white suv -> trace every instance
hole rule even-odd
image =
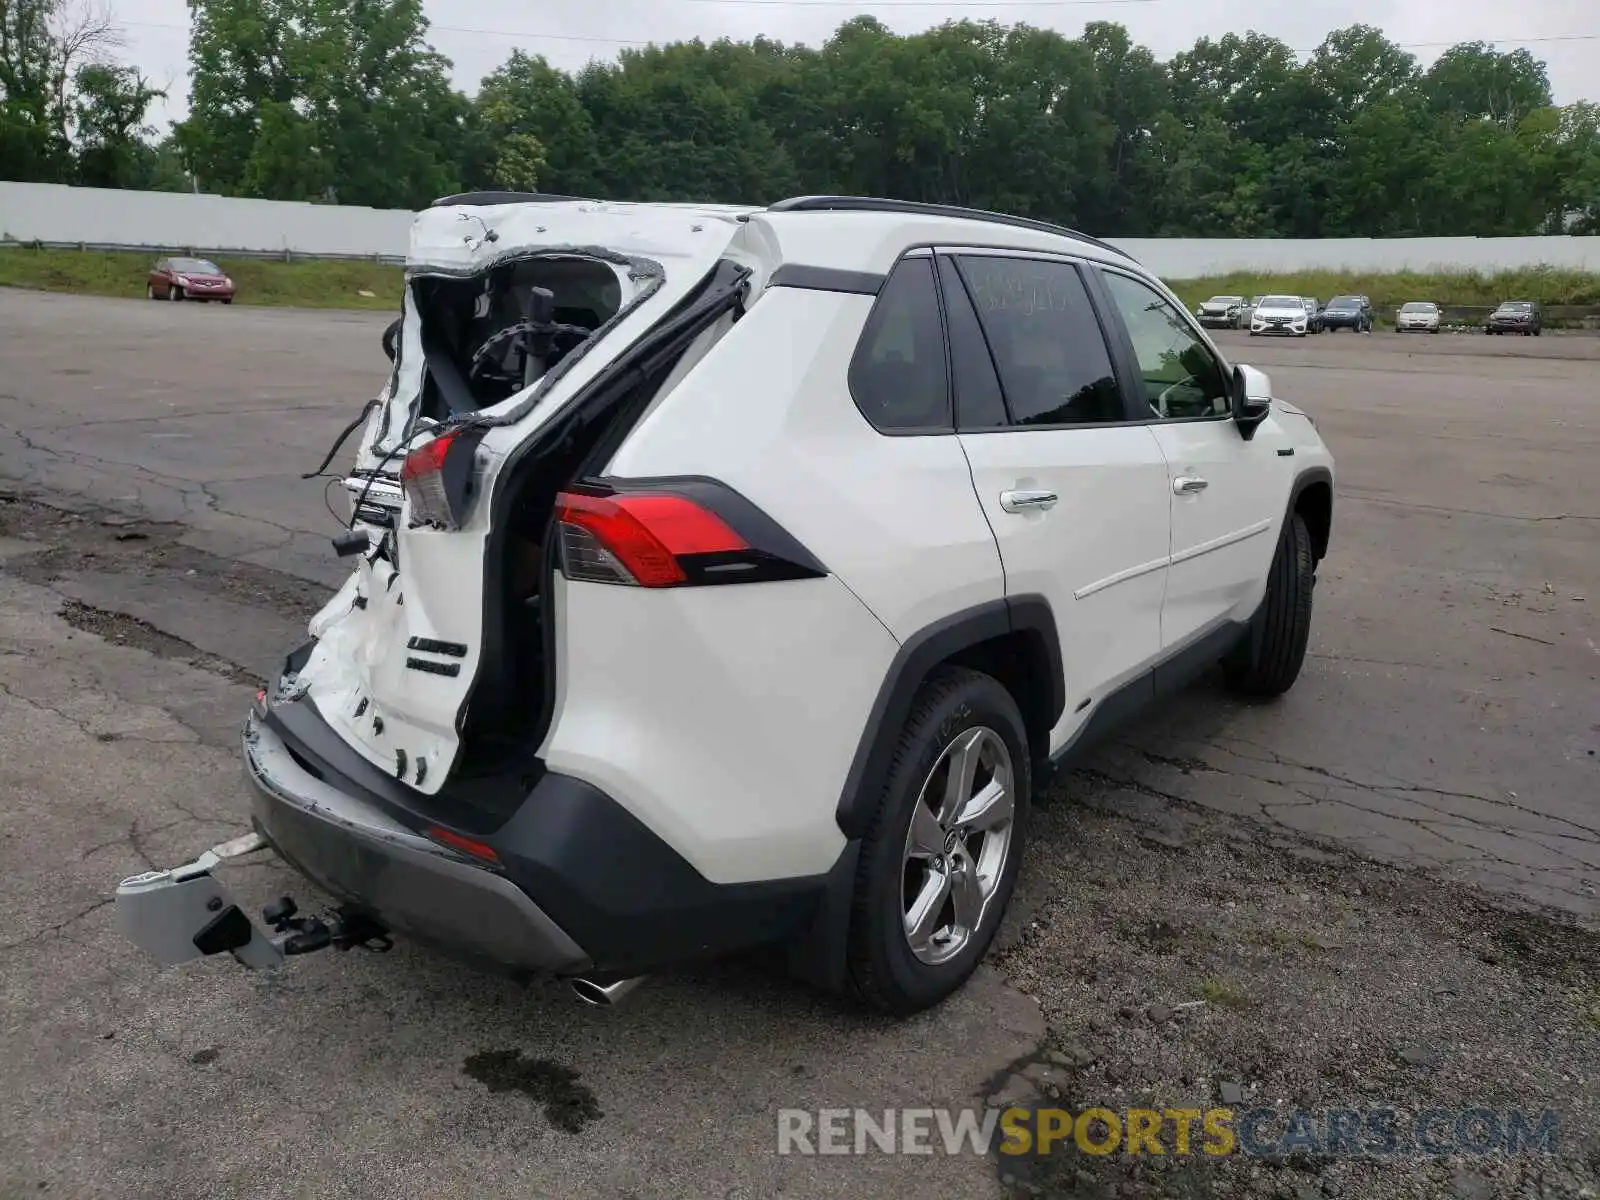
[[[1219,661],[1243,693],[1273,697],[1294,683],[1306,648],[1316,566],[1329,546],[1333,464],[1309,417],[1270,395],[1261,373],[1231,366],[1162,283],[1114,247],[1055,226],[974,211],[850,197],[807,197],[761,209],[606,203],[499,194],[446,199],[416,220],[392,378],[372,408],[351,487],[354,572],[249,716],[244,750],[259,793],[253,821],[269,845],[368,921],[516,971],[566,977],[601,1003],[651,969],[776,942],[803,976],[900,1014],[929,1007],[961,985],[986,952],[1013,891],[1033,799],[1067,755],[1143,704]],[[252,961],[261,938],[236,922],[193,941]]]

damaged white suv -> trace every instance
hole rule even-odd
[[[249,716],[244,740],[258,833],[180,870],[130,879],[118,899],[125,929],[167,960],[226,950],[254,966],[299,951],[406,934],[516,972],[570,978],[586,998],[605,1003],[648,971],[755,946],[782,943],[803,976],[901,1014],[934,1005],[965,981],[988,949],[1011,895],[1028,834],[1029,806],[1067,755],[1135,709],[1219,661],[1243,693],[1273,697],[1295,682],[1306,647],[1316,566],[1329,547],[1333,464],[1311,421],[1249,368],[1231,366],[1165,286],[1114,247],[1055,226],[966,210],[847,197],[812,197],[756,208],[607,203],[499,194],[446,199],[415,221],[392,377],[370,413],[352,478],[351,575]],[[345,903],[326,921],[274,905],[265,934],[228,901],[211,869],[234,852],[265,844]]]

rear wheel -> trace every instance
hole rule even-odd
[[[1270,570],[1267,593],[1249,634],[1223,663],[1231,686],[1245,695],[1261,698],[1277,697],[1291,688],[1302,667],[1309,636],[1315,573],[1315,561],[1309,532],[1303,518],[1294,512],[1285,523]]]
[[[1031,793],[1031,762],[1024,723],[1012,695],[992,677],[962,668],[940,668],[924,683],[898,741],[889,779],[862,845],[850,929],[850,978],[859,996],[874,1006],[903,1016],[931,1007],[958,989],[972,974],[992,943],[1012,894],[1022,853]]]
[[[155,292],[153,286],[147,283],[146,292],[147,300],[155,300],[156,298]]]

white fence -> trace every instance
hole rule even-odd
[[[0,240],[152,251],[187,250],[215,254],[295,254],[311,257],[404,258],[411,212],[170,193],[153,193],[0,182]],[[1283,240],[1277,239],[1110,239],[1166,279],[1187,279],[1239,271],[1452,269],[1489,271],[1547,265],[1600,272],[1600,237],[1558,237]]]
[[[189,194],[81,188],[58,185],[0,182],[0,241],[146,250],[153,252],[188,250],[221,255],[226,252],[260,255],[290,252],[308,257],[392,258],[404,260],[412,212]]]

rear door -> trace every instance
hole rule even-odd
[[[1247,441],[1232,418],[1228,368],[1204,336],[1167,294],[1131,274],[1103,266],[1098,274],[1119,322],[1116,330],[1131,371],[1137,371],[1136,393],[1146,407],[1143,414],[1168,466],[1164,502],[1171,506],[1171,557],[1161,622],[1163,651],[1172,653],[1226,623],[1247,618],[1261,599],[1294,460],[1278,453],[1288,444],[1274,422],[1264,422]]]
[[[1054,613],[1066,679],[1066,709],[1051,738],[1051,752],[1060,749],[1118,686],[1146,669],[1161,650],[1160,623],[1169,541],[1166,463],[1149,427],[1131,420],[1123,389],[1080,263],[1064,258],[971,249],[941,254],[940,273],[950,329],[959,432],[979,498],[1001,550],[1008,597],[1043,595]]]

